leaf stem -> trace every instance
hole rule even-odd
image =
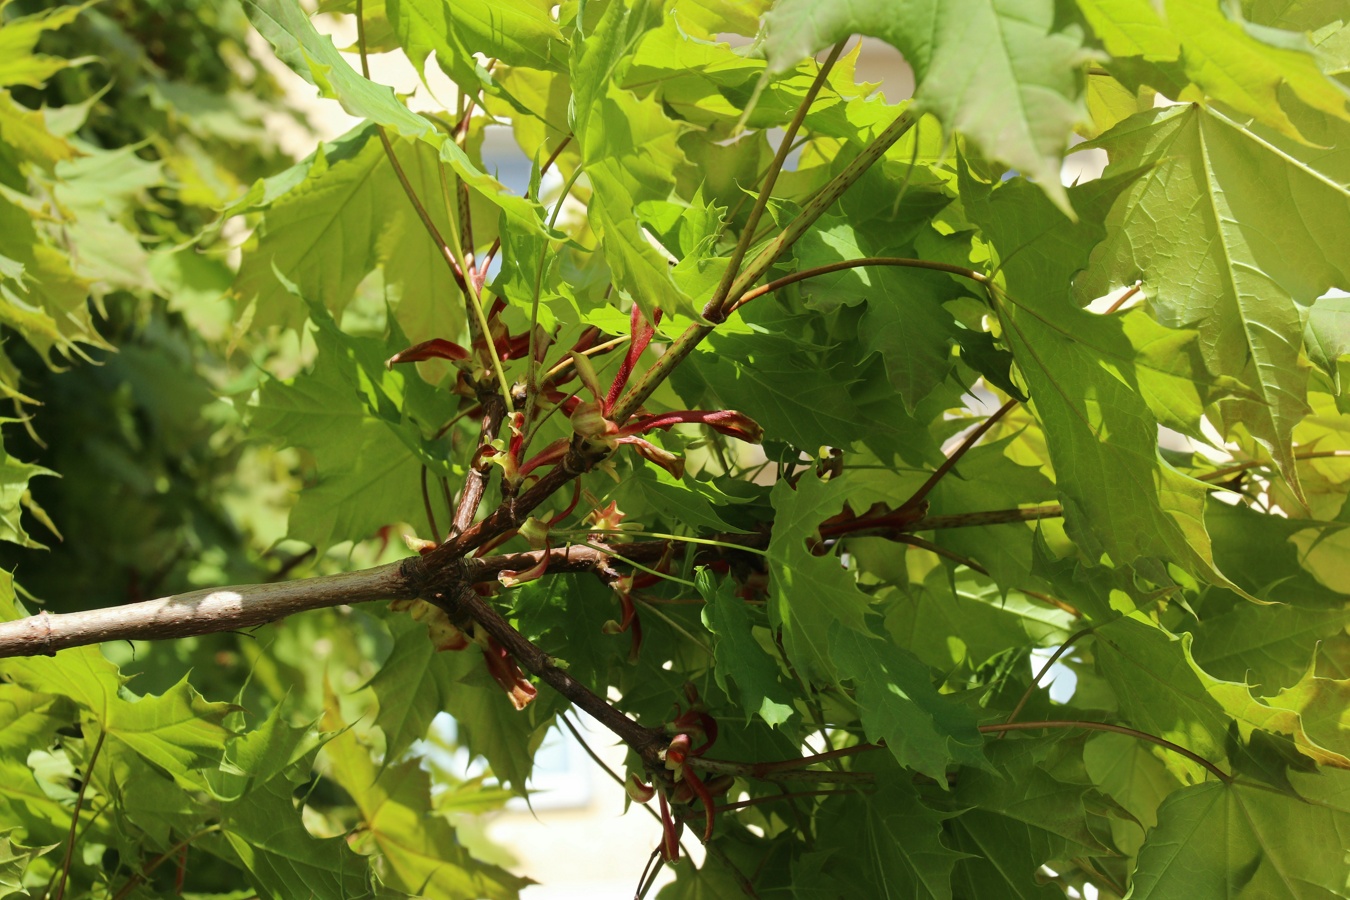
[[[615,348],[631,340],[631,335],[622,335],[582,351],[578,355],[589,357],[603,353]],[[545,382],[553,378],[574,364],[570,356],[563,359],[545,373]]]
[[[199,830],[188,836],[165,852],[157,857],[141,871],[133,873],[112,900],[125,900],[132,890],[146,879],[162,864],[202,837],[221,830],[222,825],[218,823]]]
[[[982,423],[967,435],[915,493],[898,508],[903,509],[911,509],[920,505],[931,491],[968,451],[1005,415],[1019,403],[1016,399],[1010,399],[1001,406]]]
[[[466,275],[459,266],[450,248],[424,206],[419,199],[394,151],[393,147],[383,126],[377,124],[376,128],[379,139],[404,192],[429,235],[439,250],[457,284],[467,293]],[[363,8],[365,0],[356,0],[355,14],[356,18],[359,56],[363,78],[370,79]]]
[[[854,268],[869,267],[898,267],[926,269],[945,272],[967,278],[986,285],[990,280],[984,274],[970,268],[934,261],[913,258],[895,257],[867,257],[853,260],[842,261],[795,272],[750,290],[741,295],[727,310],[728,315],[752,300],[804,280]]]
[[[1270,461],[1250,460],[1217,469],[1195,476],[1199,480],[1209,482],[1221,481],[1228,476],[1251,469],[1276,465]],[[1323,458],[1350,458],[1350,450],[1328,450],[1324,451],[1310,451],[1294,454],[1293,459],[1300,461]]]
[[[1089,626],[1078,631],[1068,637],[1043,665],[1035,675],[1031,683],[1023,694],[1005,721],[1005,725],[1013,723],[1039,685],[1041,681],[1053,666],[1075,642],[1093,632],[1096,626]],[[1006,735],[1000,734],[1000,740]]]
[[[917,118],[907,109],[818,193],[783,231],[759,253],[730,286],[726,296],[739,298],[748,288],[762,277],[782,253],[796,241],[865,172],[897,141],[913,126]],[[621,424],[634,412],[713,329],[713,324],[692,324],[673,342],[666,351],[623,396],[612,413],[611,420]],[[725,318],[718,309],[717,315],[710,316],[705,308],[705,316],[715,323]]]
[[[604,554],[608,555],[634,568],[656,577],[692,588],[697,588],[696,583],[651,568],[624,556],[614,550],[613,545],[603,545],[583,540],[584,545]]]
[[[799,798],[839,795],[851,795],[856,794],[857,790],[843,789],[820,789],[815,790],[791,792],[754,798],[747,800],[720,805],[715,808],[718,813],[728,812],[774,802]]]
[[[554,530],[560,534],[607,534],[637,536],[659,538],[670,541],[712,546],[767,556],[767,551],[744,543],[734,543],[728,541],[677,535],[666,533],[617,529],[578,528],[576,529]]]
[[[1225,783],[1231,783],[1233,778],[1213,763],[1193,751],[1160,737],[1124,726],[1107,723],[1088,721],[1067,720],[1063,721],[1019,722],[979,726],[978,730],[987,734],[1021,730],[1062,729],[1080,729],[1101,731],[1122,734],[1155,744],[1193,761],[1204,768]]]
[[[440,534],[431,501],[428,484],[428,467],[423,463],[420,473],[420,488],[426,516],[432,540],[439,540]]]
[[[72,865],[80,814],[89,784],[93,776],[94,768],[107,734],[106,730],[100,727],[99,735],[85,767],[84,773],[73,810],[66,850],[62,864],[60,878],[54,893],[54,900],[63,900],[70,869]]]
[[[835,44],[813,81],[788,126],[760,187],[757,197],[733,251],[719,286],[704,310],[704,317],[718,321],[725,318],[722,309],[767,205],[777,178],[790,152],[797,133],[833,67],[843,50],[847,39]]]

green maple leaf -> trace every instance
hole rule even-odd
[[[1112,56],[1139,57],[1151,63],[1175,63],[1198,88],[1201,95],[1221,102],[1291,137],[1300,138],[1299,128],[1282,107],[1280,89],[1291,89],[1304,103],[1326,113],[1350,119],[1350,92],[1322,72],[1310,43],[1303,34],[1245,23],[1231,6],[1199,0],[1167,0],[1161,4],[1145,0],[1078,0],[1078,5]],[[1191,91],[1184,91],[1181,99],[1193,99]],[[1160,89],[1170,79],[1157,78]]]
[[[308,315],[305,307],[276,276],[278,272],[293,282],[305,297],[322,304],[338,317],[350,301],[359,282],[376,266],[376,239],[388,222],[388,205],[382,201],[397,187],[380,144],[367,129],[339,141],[331,158],[320,146],[303,180],[271,203],[242,260],[234,290],[243,302],[257,305],[252,319],[262,328],[275,324],[298,329]]]
[[[1107,553],[1115,565],[1129,564],[1143,556],[1177,561],[1207,578],[1225,583],[1215,568],[1203,519],[1205,486],[1181,475],[1158,456],[1156,424],[1137,386],[1134,350],[1118,321],[1083,311],[1073,304],[1069,292],[1074,274],[1087,263],[1089,250],[1105,233],[1100,223],[1115,197],[1129,186],[1132,175],[1092,183],[1071,190],[1084,219],[1073,224],[1058,214],[1031,185],[1018,181],[988,193],[988,201],[977,200],[978,187],[968,179],[968,208],[1000,253],[1007,292],[995,305],[1047,439],[1070,536],[1095,560]]]
[[[410,895],[376,886],[368,861],[352,851],[344,837],[316,838],[304,827],[299,810],[292,801],[293,782],[285,776],[278,776],[266,782],[256,785],[239,799],[221,806],[222,831],[230,846],[260,892],[275,896],[302,896],[325,900],[349,900],[353,898],[396,898]]]
[[[1309,802],[1252,785],[1212,783],[1188,787],[1171,795],[1158,811],[1158,825],[1148,833],[1132,877],[1132,898],[1211,897],[1275,897],[1308,898],[1342,895],[1350,882],[1343,851],[1350,829],[1350,812],[1343,803]]]
[[[1350,238],[1350,191],[1322,153],[1248,127],[1220,111],[1187,106],[1145,113],[1122,122],[1100,139],[1112,158],[1111,172],[1150,167],[1120,197],[1106,221],[1108,238],[1094,251],[1091,266],[1074,287],[1081,300],[1091,299],[1116,285],[1142,279],[1152,307],[1164,324],[1193,326],[1199,333],[1201,353],[1212,371],[1240,379],[1248,395],[1222,401],[1225,421],[1244,424],[1280,464],[1283,475],[1297,485],[1290,443],[1294,426],[1306,413],[1306,371],[1297,363],[1304,336],[1303,308],[1334,285],[1350,283],[1350,272],[1339,255],[1325,250]],[[1350,134],[1350,125],[1325,121],[1313,135],[1334,142]],[[1327,334],[1318,340],[1336,346],[1337,339]],[[1182,289],[1180,285],[1204,285],[1203,290]]]
[[[818,846],[829,853],[823,872],[831,879],[834,896],[885,896],[899,893],[911,897],[950,900],[952,869],[961,855],[941,841],[943,815],[924,805],[913,786],[899,774],[887,773],[887,777],[876,792],[855,795],[826,805],[821,812],[823,832],[828,837]]]
[[[853,577],[833,555],[813,556],[806,543],[816,537],[820,523],[839,512],[843,499],[837,487],[807,474],[793,490],[786,482],[778,482],[771,496],[777,519],[768,551],[771,598],[768,607],[770,625],[783,629],[784,647],[803,677],[813,681],[835,681],[839,661],[832,651],[832,627],[836,622],[846,629],[869,635],[864,618],[869,599],[857,587]]]
[[[389,881],[414,894],[432,893],[437,896],[503,900],[514,897],[530,881],[510,875],[496,866],[477,861],[462,844],[450,823],[432,811],[429,775],[413,760],[380,769],[349,728],[329,740],[324,753],[329,774],[352,796],[364,834],[381,855],[389,871]],[[338,723],[332,709],[324,721],[330,726]]]
[[[970,709],[936,691],[929,668],[904,649],[874,636],[846,629],[839,622],[830,626],[829,649],[840,679],[853,681],[860,708],[860,717],[869,741],[883,741],[899,762],[945,784],[947,767],[952,764],[975,766],[988,765],[982,752],[983,740],[976,727],[976,717]]]
[[[473,54],[479,52],[506,65],[545,69],[565,69],[565,42],[559,26],[549,16],[546,8],[528,0],[475,0],[451,3],[446,0],[390,0],[386,5],[390,23],[409,59],[421,72],[428,56],[434,52],[439,66],[466,91],[496,87],[493,77],[474,59]]]
[[[961,132],[986,154],[1033,178],[1064,213],[1072,213],[1059,178],[1061,156],[1073,127],[1088,117],[1076,65],[1087,57],[1080,28],[1057,23],[1053,0],[1019,0],[1005,4],[988,0],[888,0],[821,5],[811,0],[786,0],[766,16],[767,37],[764,48],[772,71],[779,71],[855,32],[876,36],[894,45],[914,68],[916,80],[915,105],[934,115],[948,131]]]
[[[741,704],[747,719],[756,714],[771,726],[784,724],[794,713],[789,693],[779,681],[779,666],[758,643],[753,636],[751,619],[742,601],[732,595],[731,583],[724,579],[719,585],[705,568],[697,574],[698,588],[706,603],[703,615],[704,623],[717,638],[714,648],[716,664],[715,674],[719,687],[728,692],[727,678],[734,680],[740,692]]]

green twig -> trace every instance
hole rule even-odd
[[[72,865],[80,814],[89,784],[92,779],[95,765],[106,737],[106,730],[100,729],[99,735],[92,752],[86,764],[84,773],[73,810],[66,851],[63,859],[59,881],[54,892],[54,900],[63,900],[70,869]]]
[[[814,79],[788,126],[760,187],[757,198],[730,258],[722,279],[716,291],[704,310],[704,316],[719,322],[724,317],[722,310],[770,198],[773,188],[791,150],[794,141],[814,100],[824,85],[830,72],[845,46],[846,39],[836,43]]]
[[[1064,720],[1064,721],[1019,722],[979,726],[979,731],[988,734],[1019,730],[1062,729],[1080,729],[1101,731],[1122,734],[1155,744],[1187,758],[1201,766],[1225,783],[1231,783],[1233,778],[1213,763],[1193,751],[1160,737],[1124,726],[1092,721]]]

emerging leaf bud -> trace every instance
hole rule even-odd
[[[675,772],[678,778],[691,747],[691,740],[689,734],[678,734],[672,739],[665,752],[664,757],[665,767],[669,770]]]
[[[600,438],[617,431],[617,427],[605,417],[600,401],[584,402],[577,405],[570,418],[573,430],[579,435],[589,439]]]
[[[533,549],[542,549],[548,544],[549,526],[531,515],[518,529],[519,536],[525,538]]]
[[[540,578],[546,573],[549,561],[549,555],[547,551],[547,545],[545,545],[545,552],[541,553],[538,561],[528,569],[522,570],[503,570],[498,573],[498,580],[504,587],[511,588],[523,583]]]
[[[569,355],[582,383],[598,403],[602,400],[603,396],[600,383],[596,372],[589,358],[583,354],[572,351]]]
[[[403,539],[408,548],[415,551],[421,555],[425,555],[438,546],[436,541],[421,539],[409,534],[404,534]]]

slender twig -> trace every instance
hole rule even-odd
[[[756,776],[768,773],[789,771],[828,761],[855,755],[877,748],[875,744],[860,744],[794,759],[758,764],[755,769]]]
[[[1010,399],[1001,406],[965,437],[962,441],[947,457],[943,462],[900,508],[904,509],[918,507],[931,491],[968,451],[1005,415],[1019,403],[1016,399]]]
[[[440,531],[436,521],[428,487],[428,468],[424,463],[420,468],[420,486],[424,509],[432,540],[439,539]]]
[[[449,247],[461,269],[469,273],[466,283],[465,294],[471,328],[475,319],[481,336],[481,345],[486,355],[489,366],[496,376],[500,392],[508,413],[514,411],[513,403],[510,389],[482,302],[482,286],[478,278],[474,277],[467,258],[459,250],[461,239],[453,211],[448,209],[450,227],[454,240]],[[447,207],[451,206],[445,166],[440,166],[438,170]],[[461,205],[461,201],[457,198],[454,205]]]
[[[473,280],[475,284],[482,283],[475,267],[471,199],[469,185],[462,179],[457,179],[457,194],[461,237],[460,246],[466,277]],[[453,138],[461,150],[465,149],[475,103],[474,96],[462,93],[463,108]],[[444,166],[440,170],[444,178]]]
[[[704,316],[718,322],[725,318],[723,308],[771,196],[772,190],[789,154],[797,133],[800,129],[809,110],[826,81],[830,72],[845,47],[846,39],[836,43],[818,72],[787,128],[760,187],[757,197],[733,251],[722,279],[716,291],[704,310]]]
[[[737,299],[765,274],[783,252],[794,243],[822,215],[897,141],[912,127],[917,117],[907,109],[820,191],[783,230],[774,240],[770,242],[736,278],[725,296]],[[631,386],[612,412],[611,420],[622,423],[636,410],[713,329],[713,325],[694,324],[678,337],[644,374],[641,380]]]
[[[218,823],[202,829],[190,835],[157,857],[141,870],[133,873],[125,884],[111,900],[125,900],[132,890],[152,874],[158,867],[202,837],[220,830],[222,826]]]
[[[707,841],[705,845],[707,854],[717,858],[731,875],[744,895],[752,900],[759,900],[759,896],[754,887],[752,882],[726,854],[717,843]]]
[[[579,730],[564,714],[559,714],[557,718],[564,725],[595,764],[600,768],[614,781],[621,786],[625,786],[625,781],[591,748],[588,742],[584,739]]]
[[[88,787],[93,778],[94,768],[107,734],[106,730],[101,728],[96,742],[85,767],[84,773],[74,806],[66,849],[62,864],[60,877],[54,893],[55,900],[61,900],[64,896],[70,869],[72,865],[80,814]]]
[[[714,236],[714,242],[719,243],[726,230],[739,215],[750,195],[748,191],[740,191],[736,202],[725,215],[722,222]],[[788,152],[787,156],[804,145],[811,139],[811,135],[803,135],[793,142]],[[772,161],[755,175],[752,184],[759,185],[767,175]],[[630,84],[629,89],[636,89],[636,84]]]
[[[1062,507],[1056,503],[1041,506],[1004,510],[985,511],[926,517],[913,522],[908,530],[919,531],[981,526],[1033,521],[1041,519],[1062,517],[1063,513]]]
[[[453,253],[416,193],[395,153],[384,127],[377,124],[376,129],[379,139],[404,192],[425,228],[440,252],[450,270],[452,277],[462,290],[468,290],[465,274],[456,261]],[[358,45],[362,73],[365,78],[370,79],[363,9],[364,0],[356,0],[356,17]]]
[[[695,768],[711,772],[774,782],[803,782],[849,784],[870,784],[875,780],[872,772],[832,771],[818,771],[798,767],[787,769],[764,768],[775,764],[737,762],[700,757],[691,757],[684,763]],[[875,745],[860,745],[854,752],[862,752],[868,749],[876,749]]]
[[[541,177],[548,172],[558,158],[574,137],[569,133],[562,140],[546,160],[540,170]],[[484,258],[481,269],[485,271],[489,268],[492,261],[501,246],[501,239],[499,235],[494,241]],[[531,200],[531,195],[528,191],[524,197]]]
[[[1250,469],[1267,467],[1275,465],[1268,461],[1250,460],[1214,470],[1195,476],[1198,480],[1209,482],[1221,481],[1230,476]],[[1301,461],[1322,458],[1350,458],[1350,450],[1328,450],[1324,451],[1310,451],[1294,454],[1293,459]]]
[[[652,887],[664,863],[659,846],[651,855],[639,878],[639,886],[635,894],[635,900],[644,900]]]
[[[663,731],[645,728],[618,710],[597,693],[579,682],[536,645],[521,634],[494,608],[483,600],[467,583],[461,581],[423,597],[444,609],[453,621],[471,620],[487,632],[527,671],[539,678],[620,738],[640,757],[649,770],[657,770],[661,765],[660,754],[667,742]]]
[[[840,795],[853,795],[859,792],[854,789],[822,789],[815,790],[791,792],[754,798],[747,800],[720,805],[715,808],[718,813],[733,811],[785,800],[810,797]]]
[[[1064,729],[1080,729],[1101,731],[1122,734],[1155,744],[1187,758],[1201,766],[1227,784],[1232,781],[1232,777],[1210,761],[1188,749],[1163,738],[1127,727],[1108,723],[1085,721],[1041,721],[1039,722],[1019,722],[979,726],[979,732],[990,734],[1019,730]]]
[[[862,267],[897,267],[918,268],[939,271],[964,277],[985,284],[989,282],[988,277],[971,268],[922,259],[895,257],[869,257],[833,263],[796,272],[745,292],[728,309],[729,314],[748,302],[800,281],[844,270]]]
[[[1043,679],[1052,667],[1075,642],[1094,631],[1096,626],[1090,626],[1076,632],[1066,639],[1056,651],[1050,656],[1037,673],[1005,721],[1005,725],[1013,723]],[[1006,733],[999,736],[1001,740]]]
[[[438,479],[441,489],[443,499],[446,506],[447,514],[453,522],[456,507],[450,487],[448,479],[444,476],[439,476]]]

